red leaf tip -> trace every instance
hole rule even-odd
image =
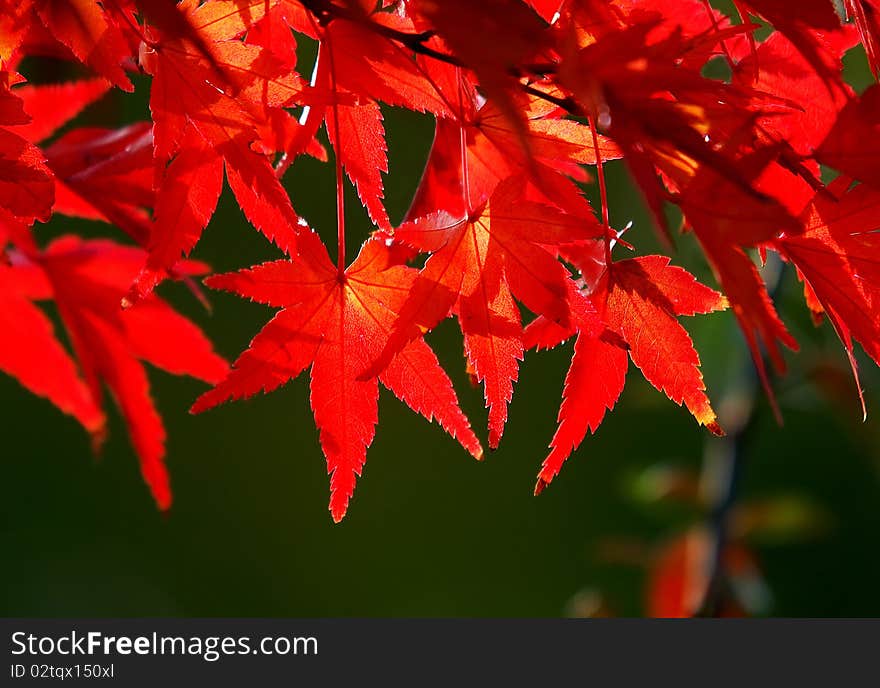
[[[705,427],[713,434],[719,437],[724,437],[726,434],[717,421],[712,421],[707,423]]]

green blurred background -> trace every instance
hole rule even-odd
[[[272,394],[192,417],[186,411],[204,385],[152,370],[153,393],[168,429],[167,450],[176,502],[168,514],[158,514],[143,483],[118,412],[111,408],[110,438],[100,459],[91,457],[87,436],[73,420],[0,375],[0,403],[5,421],[2,448],[2,613],[6,616],[550,616],[601,613],[638,616],[646,611],[645,588],[653,556],[702,514],[688,499],[663,498],[665,480],[700,471],[708,435],[682,410],[646,384],[632,366],[620,405],[570,459],[557,481],[538,498],[532,496],[534,478],[552,435],[571,343],[550,352],[528,355],[521,370],[502,447],[478,464],[436,426],[428,424],[383,390],[378,431],[346,520],[334,526],[327,511],[328,481],[303,377]],[[864,425],[842,351],[829,326],[813,329],[793,275],[787,274],[778,295],[780,310],[803,347],[785,378],[776,381],[786,425],[778,427],[763,398],[743,452],[744,470],[738,503],[775,506],[746,533],[767,592],[755,612],[783,616],[880,616],[880,376],[872,362],[861,356],[870,419]],[[205,329],[221,353],[232,360],[271,315],[271,310],[225,294],[211,294],[213,314],[204,311],[182,285],[164,285],[160,292]],[[385,109],[392,170],[385,183],[391,220],[400,220],[416,186],[431,142],[432,123],[419,115]],[[278,256],[278,252],[247,225],[228,191],[194,255],[224,272]],[[742,341],[730,312],[684,321],[697,343],[712,400],[721,400],[743,374]],[[285,179],[297,210],[327,239],[335,236],[332,166],[308,159],[298,162]],[[483,442],[486,435],[482,393],[467,384],[457,327],[449,320],[429,336]],[[659,250],[647,216],[621,168],[610,164],[611,218],[617,227],[634,222],[627,237],[643,254]],[[113,93],[77,121],[108,126],[144,117],[148,82],[141,81],[135,97]],[[69,231],[119,237],[113,230],[57,217],[37,233],[45,240]],[[690,237],[680,237],[674,261],[715,285]],[[357,247],[370,229],[349,187],[349,246]],[[865,67],[857,56],[852,73],[864,81]],[[57,80],[57,69],[42,67]]]

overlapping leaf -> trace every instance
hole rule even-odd
[[[216,208],[224,165],[230,185],[246,216],[254,226],[283,249],[293,250],[299,220],[267,157],[252,147],[258,139],[257,127],[267,119],[269,108],[285,106],[303,93],[304,83],[264,48],[237,39],[249,26],[263,17],[267,3],[226,1],[203,4],[186,2],[177,7],[163,1],[144,8],[156,35],[151,41],[142,63],[153,75],[150,106],[154,121],[153,136],[155,162],[163,172],[157,194],[167,196],[157,214],[149,245],[149,263],[129,296],[132,301],[148,293],[173,263],[191,250]]]
[[[16,131],[31,120],[24,110],[22,102],[9,88],[12,77],[8,72],[0,71],[0,101],[2,105],[0,112],[0,209],[28,223],[36,219],[48,219],[54,200],[54,186],[42,152]]]
[[[84,241],[69,235],[50,244],[44,252],[15,252],[12,266],[0,268],[1,316],[5,325],[0,343],[0,367],[37,395],[44,396],[84,425],[99,446],[104,431],[103,384],[110,389],[128,428],[132,443],[140,459],[141,471],[159,508],[166,509],[171,505],[170,483],[164,461],[165,430],[149,394],[149,383],[141,359],[174,374],[187,375],[212,383],[222,378],[228,368],[224,360],[214,353],[210,343],[196,326],[154,295],[124,312],[119,301],[145,260],[143,251],[102,240]],[[76,365],[56,338],[50,323],[33,301],[54,300],[76,355]]]
[[[594,237],[599,228],[594,218],[571,216],[550,206],[523,200],[524,180],[513,177],[500,185],[480,213],[458,219],[443,212],[411,221],[397,230],[394,237],[406,244],[431,254],[401,309],[400,319],[366,376],[377,373],[410,341],[433,328],[450,313],[455,312],[465,339],[466,354],[477,379],[483,383],[489,412],[489,447],[498,447],[523,352],[521,318],[514,296],[533,312],[567,325],[569,318],[569,274],[553,253],[561,245],[579,242]]]
[[[574,316],[568,329],[539,318],[526,329],[526,343],[528,347],[551,348],[577,333],[571,366],[566,377],[558,428],[538,478],[536,493],[540,492],[559,472],[565,460],[582,442],[588,431],[595,433],[607,412],[613,408],[623,390],[629,357],[640,370],[645,379],[674,402],[687,408],[699,423],[715,434],[723,434],[705,392],[698,355],[689,336],[676,318],[724,309],[728,305],[722,295],[700,284],[686,270],[670,265],[668,257],[648,256],[614,262],[589,298],[604,327],[597,327],[590,309],[573,298]]]
[[[858,340],[874,361],[880,364],[880,216],[880,192],[863,185],[859,185],[843,194],[839,200],[824,194],[817,195],[801,216],[803,231],[791,234],[783,234],[776,242],[776,247],[796,265],[822,310],[828,317],[845,347],[854,372],[858,378],[852,339]]]

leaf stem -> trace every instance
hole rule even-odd
[[[751,56],[753,60],[753,80],[756,84],[759,77],[759,72],[757,48],[757,43],[753,32],[748,32],[747,39],[750,49]],[[733,5],[740,17],[743,23],[749,22],[748,13],[737,0],[733,0]]]
[[[710,0],[703,0],[703,4],[709,16],[714,32],[717,33],[721,30],[713,8],[709,1]],[[730,52],[724,40],[720,40],[720,47],[727,63],[731,70],[735,69],[735,64]]]
[[[596,119],[591,113],[588,119],[591,132],[597,167],[597,175],[600,193],[601,209],[602,221],[604,229],[605,258],[607,267],[610,268],[612,262],[610,240],[609,234],[610,230],[610,213],[608,204],[607,189],[603,161],[599,145]]]
[[[467,134],[464,122],[464,98],[463,94],[464,86],[460,67],[456,70],[458,79],[458,91],[460,147],[462,186],[462,195],[465,208],[465,218],[469,218],[473,211],[470,192],[469,173],[467,139]]]
[[[346,265],[345,222],[344,180],[341,156],[340,131],[338,106],[336,72],[334,63],[332,45],[329,35],[326,31],[321,40],[321,49],[318,54],[326,50],[332,96],[331,113],[333,124],[333,140],[332,144],[334,149],[337,221],[337,261],[338,273],[341,278],[345,271]]]

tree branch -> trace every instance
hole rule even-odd
[[[761,388],[754,364],[745,354],[735,388],[727,393],[719,406],[720,414],[726,417],[722,423],[728,433],[725,437],[708,440],[704,453],[703,481],[710,498],[710,509],[706,524],[712,538],[705,589],[701,603],[695,615],[703,617],[714,617],[720,615],[725,600],[733,593],[724,563],[724,554],[730,540],[729,533],[730,518],[737,502],[748,446],[756,427],[757,414],[756,410]],[[769,253],[766,269],[771,273],[766,282],[771,299],[778,293],[782,283],[786,266],[775,254]],[[765,355],[765,365],[769,365]]]
[[[408,33],[371,21],[365,16],[334,4],[328,0],[302,0],[302,4],[313,14],[319,23],[325,25],[334,19],[341,19],[350,21],[376,34],[397,42],[413,52],[457,67],[470,68],[456,56],[436,50],[427,45],[428,41],[436,35],[432,30],[419,33]],[[554,104],[563,109],[573,116],[586,117],[587,113],[572,98],[561,98],[544,92],[527,83],[519,82],[520,88],[526,93]],[[524,65],[520,68],[513,67],[508,71],[513,78],[521,79],[533,76],[544,78],[556,73],[557,67],[555,63],[549,62]]]

